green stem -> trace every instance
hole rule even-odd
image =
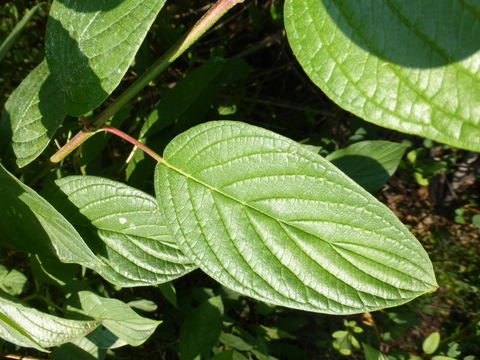
[[[44,2],[38,4],[29,10],[27,12],[21,20],[15,27],[8,37],[4,41],[0,46],[0,63],[5,56],[11,48],[15,43],[27,25],[30,20],[34,15],[39,8],[45,4]]]
[[[165,53],[142,75],[96,118],[92,125],[92,129],[85,129],[81,131],[69,142],[50,158],[50,162],[57,163],[61,161],[89,138],[95,134],[96,129],[100,128],[114,115],[135,96],[193,44],[207,31],[224,15],[237,4],[245,0],[218,0],[197,22],[189,32],[187,33]]]

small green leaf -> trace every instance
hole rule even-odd
[[[480,46],[476,39],[480,38],[480,3],[476,1],[429,0],[415,1],[393,0],[369,1],[345,0],[287,0],[284,7],[286,32],[293,52],[310,79],[340,106],[367,121],[386,127],[413,134],[419,135],[465,149],[480,151],[480,57]]]
[[[384,354],[378,350],[362,342],[362,346],[365,352],[365,360],[389,360],[389,358]]]
[[[203,303],[190,314],[183,323],[180,331],[179,350],[180,360],[192,360],[209,353],[219,340],[220,335],[222,328],[223,304],[220,296],[211,298]]]
[[[220,336],[220,342],[234,349],[241,351],[247,351],[252,350],[253,346],[249,344],[244,340],[242,338],[232,334],[226,333],[222,333]]]
[[[149,312],[153,312],[157,310],[158,306],[152,301],[145,299],[141,299],[137,300],[134,300],[127,303],[127,305],[131,307],[142,311]]]
[[[87,315],[93,318],[101,321],[102,325],[110,331],[120,339],[133,346],[138,346],[144,343],[150,337],[161,322],[142,317],[135,312],[126,304],[116,299],[111,299],[100,297],[89,291],[82,291],[78,293],[78,300],[82,310]]]
[[[406,149],[404,145],[397,143],[386,141],[377,140],[373,141],[365,141],[359,142],[329,154],[326,159],[330,161],[347,175],[371,193],[375,192],[380,189],[393,174],[396,170]]]
[[[24,291],[26,284],[28,280],[26,276],[17,270],[14,269],[9,271],[6,267],[0,265],[0,289],[6,293],[13,296],[18,296]]]
[[[94,268],[98,273],[109,281],[120,286],[134,286],[159,284],[180,277],[194,269],[194,265],[181,252],[169,233],[155,199],[147,194],[121,183],[98,177],[88,176],[71,176],[56,181],[57,187],[51,189],[47,194],[50,201],[60,211],[78,228],[103,266]]]
[[[177,307],[177,299],[176,290],[174,286],[171,282],[161,284],[157,286],[160,292],[170,304],[172,304],[176,309]]]
[[[457,359],[448,356],[438,355],[437,356],[433,356],[432,359],[433,360],[455,360]]]
[[[477,215],[472,216],[472,224],[474,224],[479,230],[480,232],[480,214],[475,214]]]
[[[58,317],[43,313],[36,310],[0,297],[0,337],[8,341],[23,347],[32,347],[44,352],[46,348],[60,345],[74,339],[85,336],[99,325],[100,321],[80,321],[63,319]]]
[[[422,346],[424,353],[429,355],[434,353],[437,349],[440,343],[440,333],[438,332],[433,332],[427,336],[422,345]]]
[[[31,271],[34,277],[39,280],[46,283],[63,286],[74,278],[80,271],[80,267],[76,264],[66,264],[59,261],[57,257],[51,256],[32,255],[30,258],[31,267]]]
[[[108,1],[88,0],[55,0],[52,4],[46,32],[45,46],[48,65],[56,81],[65,93],[67,110],[70,115],[79,116],[93,110],[105,100],[119,84],[132,62],[141,44],[157,15],[164,5],[165,0],[116,0]]]
[[[199,125],[178,136],[165,149],[164,160],[157,165],[155,181],[158,203],[162,206],[172,235],[179,243],[184,252],[206,273],[224,285],[238,292],[269,303],[313,311],[338,314],[358,313],[402,304],[437,287],[431,263],[425,251],[407,229],[385,206],[323,158],[291,140],[266,130],[238,122],[219,121]]]
[[[0,198],[2,206],[2,216],[0,216],[0,243],[6,246],[29,253],[54,256],[53,248],[56,254],[63,262],[76,263],[91,267],[100,267],[99,261],[83,241],[73,226],[44,199],[31,189],[19,181],[0,164]]]
[[[64,96],[52,79],[47,65],[45,61],[35,68],[12,94],[6,103],[1,122],[0,145],[0,151],[11,143],[16,158],[16,162],[19,167],[24,167],[37,158],[44,150],[65,118],[66,114],[64,107]]]

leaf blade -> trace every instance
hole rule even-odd
[[[32,347],[44,352],[46,348],[56,346],[86,335],[99,325],[100,321],[86,321],[68,320],[40,312],[36,310],[0,297],[0,337],[6,340],[21,346]]]
[[[2,116],[2,132],[0,142],[2,149],[11,144],[16,158],[16,162],[19,167],[24,167],[37,158],[47,146],[57,130],[65,119],[66,113],[64,109],[65,98],[52,78],[47,65],[44,61],[32,71],[12,94],[7,101]]]
[[[194,265],[180,250],[170,235],[164,223],[164,219],[154,198],[138,190],[121,183],[95,176],[71,176],[56,181],[57,188],[49,192],[49,200],[79,228],[92,249],[95,249],[96,257],[104,266],[94,268],[98,273],[109,281],[121,286],[143,286],[164,283],[182,276],[194,269]]]
[[[480,108],[479,85],[480,71],[476,65],[480,58],[479,44],[474,44],[471,39],[480,36],[478,28],[478,6],[457,1],[453,6],[449,1],[427,1],[413,3],[401,1],[383,1],[373,4],[365,1],[301,0],[287,0],[285,7],[286,28],[289,42],[298,60],[311,80],[341,107],[370,122],[404,132],[423,136],[458,147],[478,151],[480,147]],[[458,23],[464,24],[465,28],[459,28]]]
[[[306,310],[333,313],[347,313],[362,312],[367,309],[394,306],[433,289],[436,285],[430,261],[418,242],[384,206],[322,158],[287,138],[253,126],[236,122],[218,121],[198,126],[178,136],[165,150],[164,161],[157,166],[155,180],[158,202],[163,206],[172,235],[178,238],[181,247],[202,270],[221,283],[240,293],[271,303]],[[333,204],[349,212],[348,219],[333,208]],[[391,250],[382,247],[382,241],[387,241]],[[382,261],[391,266],[382,269]],[[359,251],[365,253],[364,257],[357,255]],[[370,281],[361,280],[365,274]],[[343,291],[332,291],[339,286]],[[404,256],[397,257],[395,250]]]
[[[57,82],[66,94],[68,114],[76,116],[80,116],[94,109],[104,101],[118,85],[127,71],[150,27],[164,4],[166,0],[133,0],[100,2],[93,0],[79,2],[74,0],[56,0],[52,5],[46,32],[46,56],[49,67]]]

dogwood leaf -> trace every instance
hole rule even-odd
[[[23,347],[32,347],[45,352],[45,348],[57,346],[88,334],[100,324],[98,320],[86,321],[68,320],[47,314],[15,302],[0,297],[0,337],[8,341]]]
[[[369,1],[360,0],[287,0],[285,4],[285,23],[289,42],[299,62],[313,82],[341,107],[370,122],[386,127],[426,137],[455,146],[480,152],[480,45],[476,39],[480,38],[480,3],[472,1],[430,0],[416,1],[392,0]]]
[[[218,121],[197,126],[176,137],[165,149],[164,158],[156,167],[155,183],[158,202],[163,209],[171,234],[179,243],[184,252],[204,271],[216,280],[238,292],[270,303],[306,310],[337,314],[359,313],[402,304],[437,287],[431,263],[424,249],[399,220],[380,202],[323,158],[294,141],[266,130],[238,122]]]
[[[47,194],[49,199],[79,230],[103,266],[94,268],[97,272],[111,282],[121,286],[141,286],[163,283],[182,276],[195,268],[191,262],[181,251],[169,233],[155,198],[138,190],[121,183],[95,176],[71,176],[56,181],[57,188]]]
[[[46,32],[46,55],[49,67],[55,79],[66,95],[68,114],[77,116],[82,115],[94,109],[104,101],[118,85],[128,69],[141,44],[157,15],[164,5],[165,0],[113,0],[109,1],[87,0],[55,0],[52,4]]]

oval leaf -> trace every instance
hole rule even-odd
[[[430,355],[434,353],[437,349],[440,343],[440,333],[438,332],[433,332],[427,336],[422,345],[423,350],[425,354],[429,354]]]
[[[45,348],[50,347],[57,346],[88,334],[100,324],[100,321],[83,321],[69,320],[43,313],[15,302],[10,301],[0,297],[0,337],[8,341],[23,347],[32,347],[45,352]]]
[[[156,200],[151,196],[124,184],[99,177],[89,176],[72,176],[55,181],[58,188],[48,194],[49,199],[79,230],[104,266],[94,268],[97,272],[111,282],[120,286],[142,286],[163,283],[182,276],[196,268],[183,254],[169,234],[162,214],[159,210]]]
[[[46,55],[49,67],[55,79],[66,95],[68,114],[76,116],[82,115],[94,109],[104,101],[118,85],[125,74],[154,20],[164,4],[166,0],[113,0],[109,1],[87,0],[55,0],[52,5],[46,32]]]
[[[53,136],[64,120],[66,115],[64,108],[65,97],[53,80],[48,69],[46,62],[44,61],[32,71],[12,94],[6,103],[2,118],[0,147],[4,148],[10,144],[16,157],[16,162],[19,167],[24,167],[37,158],[47,146]]]
[[[174,139],[166,148],[163,162],[157,165],[155,184],[159,204],[163,207],[171,232],[185,253],[205,272],[221,283],[241,293],[271,303],[301,309],[334,314],[358,313],[402,304],[424,293],[435,289],[436,283],[431,263],[426,253],[419,243],[387,208],[323,158],[291,140],[266,130],[242,123],[218,121],[204,124],[193,128]]]
[[[366,1],[362,0],[287,0],[285,6],[285,23],[289,41],[294,53],[307,74],[328,96],[343,108],[370,122],[386,127],[426,137],[465,149],[480,151],[480,45],[476,39],[480,38],[480,4],[470,1],[430,0],[417,1],[397,0]]]

